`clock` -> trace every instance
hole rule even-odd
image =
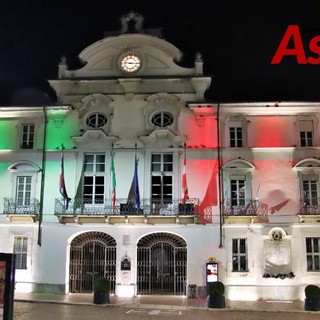
[[[120,66],[123,71],[129,73],[133,73],[139,70],[141,66],[141,59],[135,54],[130,54],[127,54],[120,59]]]

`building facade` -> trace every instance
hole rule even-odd
[[[49,81],[57,96],[57,103],[43,106],[0,106],[0,131],[2,138],[0,145],[0,181],[1,185],[0,220],[0,251],[16,253],[16,291],[83,293],[92,292],[92,283],[96,277],[107,277],[111,282],[112,291],[119,296],[146,294],[189,295],[191,287],[196,287],[197,296],[206,297],[207,263],[211,261],[218,264],[218,279],[225,283],[227,298],[234,300],[256,300],[260,299],[303,300],[305,284],[320,282],[320,232],[319,181],[320,169],[318,132],[319,128],[320,102],[266,102],[218,103],[205,100],[205,93],[211,85],[211,78],[203,75],[202,55],[197,54],[192,69],[179,65],[182,54],[175,46],[162,39],[156,30],[142,29],[142,16],[131,13],[122,18],[121,33],[110,35],[84,49],[79,56],[82,66],[70,71],[65,60],[61,60],[57,79]]]

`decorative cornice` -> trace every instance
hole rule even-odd
[[[158,129],[153,131],[150,135],[146,136],[141,136],[139,139],[143,142],[145,146],[155,146],[155,145],[160,149],[173,147],[171,148],[178,148],[182,146],[185,141],[185,136],[180,136],[176,135],[171,131],[167,129]]]
[[[76,137],[72,137],[72,139],[75,145],[79,148],[84,148],[82,147],[93,149],[100,149],[103,147],[105,148],[106,146],[111,148],[112,144],[119,139],[115,136],[109,136],[106,134],[101,130],[87,130],[82,136]]]

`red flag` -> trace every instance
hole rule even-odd
[[[184,153],[184,160],[182,176],[182,194],[183,192],[182,204],[185,204],[187,199],[189,199],[188,190],[187,182],[186,169],[186,150]]]

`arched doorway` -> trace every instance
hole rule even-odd
[[[114,292],[116,277],[116,243],[115,239],[107,234],[100,232],[88,232],[78,236],[72,240],[70,248],[69,288],[70,293],[92,293],[93,283],[95,278],[105,277],[109,279],[111,283],[111,292]]]
[[[141,238],[137,245],[137,294],[146,295],[150,294],[171,295],[185,295],[186,293],[187,252],[186,243],[184,239],[176,235],[168,233],[154,233]]]

